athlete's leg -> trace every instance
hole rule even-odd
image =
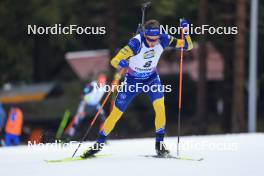
[[[82,100],[79,105],[78,108],[77,112],[76,114],[67,127],[65,131],[66,134],[72,137],[72,135],[73,137],[75,133],[78,126],[81,121],[85,116],[86,112],[85,114],[85,106],[88,104],[84,103],[86,102]]]
[[[104,123],[101,132],[100,130],[100,135],[102,135],[107,136],[112,130],[117,122],[121,117],[123,113],[126,109],[128,105],[131,101],[138,93],[134,92],[119,92],[117,95],[116,100],[115,98],[115,103],[111,112],[107,118],[106,119]]]
[[[164,141],[165,128],[166,120],[165,114],[164,97],[164,91],[161,86],[160,80],[158,75],[157,74],[156,79],[154,78],[148,82],[148,84],[150,87],[150,91],[147,92],[153,104],[154,109],[155,113],[155,120],[156,136],[156,140],[155,147],[157,155],[161,157],[165,157],[168,156],[169,152],[166,147],[163,141]]]
[[[120,119],[123,113],[124,112],[131,101],[136,95],[140,93],[140,91],[138,90],[132,89],[134,90],[129,89],[129,86],[134,85],[137,83],[137,80],[135,80],[131,78],[128,76],[126,76],[123,86],[123,88],[120,92],[119,91],[115,100],[115,103],[112,110],[110,114],[106,119],[103,126],[101,131],[99,133],[99,137],[98,142],[104,142],[104,141],[106,137],[113,129],[118,120]],[[127,89],[124,88],[126,87]]]
[[[101,135],[107,136],[112,130],[117,122],[121,117],[123,113],[120,109],[116,107],[116,106],[115,104],[111,112],[107,118],[106,119],[104,123],[100,132]]]
[[[123,113],[126,109],[128,105],[131,101],[139,92],[133,91],[125,91],[123,90],[117,94],[117,96],[115,100],[115,103],[111,112],[109,115],[106,119],[100,132],[99,131],[99,136],[96,143],[86,151],[85,151],[81,157],[84,158],[90,157],[100,151],[103,147],[105,143],[107,135],[112,131],[117,122],[121,117]]]
[[[157,99],[153,102],[153,105],[155,113],[155,126],[156,130],[157,138],[156,140],[158,141],[162,141],[164,136],[165,130],[166,119],[165,114],[164,97]],[[159,135],[160,134],[162,135]]]
[[[147,92],[146,92],[150,99],[153,105],[155,113],[155,121],[156,137],[156,142],[163,141],[165,131],[166,117],[165,113],[164,96],[164,90],[162,89],[160,80],[158,75],[157,75],[148,81],[148,83],[149,87],[150,85],[150,90]]]

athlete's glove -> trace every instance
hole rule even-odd
[[[184,28],[188,27],[189,24],[187,20],[183,18],[181,18],[180,21],[180,27]]]
[[[118,67],[120,69],[122,69],[128,67],[128,63],[123,59],[119,62]]]
[[[183,18],[181,18],[180,21],[180,27],[183,29],[184,33],[184,34],[188,34],[189,31],[188,30],[189,24],[187,20]]]

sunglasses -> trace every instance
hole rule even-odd
[[[159,39],[159,37],[155,39],[150,38],[147,36],[145,36],[146,40],[150,42],[157,42]]]

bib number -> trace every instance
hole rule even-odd
[[[145,68],[147,68],[151,66],[152,61],[150,61],[146,62],[143,66]]]

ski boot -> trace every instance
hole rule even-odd
[[[166,146],[163,141],[158,141],[160,142],[156,142],[155,146],[156,152],[158,157],[163,158],[165,158],[169,156],[170,152],[166,147]]]
[[[100,151],[101,151],[105,144],[106,140],[106,136],[102,134],[100,134],[98,138],[96,143],[92,146],[87,149],[89,150],[84,151],[84,152],[81,156],[81,158],[87,158],[92,157],[97,153]]]
[[[97,153],[101,151],[105,144],[106,143],[101,143],[97,142],[92,146],[90,147],[85,151],[84,152],[80,157],[85,159],[86,158],[92,157]]]

